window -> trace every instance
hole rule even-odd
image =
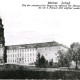
[[[23,48],[22,51],[23,52],[24,52]]]
[[[29,63],[29,59],[28,57],[28,61]]]
[[[29,57],[29,54],[26,55]]]
[[[21,54],[20,52],[20,56],[21,58]]]
[[[16,58],[16,53],[15,56]]]
[[[15,61],[16,63],[16,60]]]
[[[31,57],[30,60],[31,62]]]
[[[26,59],[25,57],[25,61],[26,63]]]
[[[9,53],[9,50],[6,52]]]
[[[54,54],[57,55],[57,53]]]
[[[25,56],[26,58],[26,53]]]
[[[48,55],[46,54],[45,54],[46,56]]]
[[[33,55],[34,57],[34,52]]]
[[[33,60],[34,62],[34,57]]]
[[[9,58],[8,61],[9,63]]]

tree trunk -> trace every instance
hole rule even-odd
[[[78,69],[78,61],[76,59],[76,65],[75,69]]]

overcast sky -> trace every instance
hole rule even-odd
[[[5,31],[5,39],[6,45],[10,45],[23,44],[31,43],[42,42],[46,42],[55,41],[65,45],[68,46],[73,42],[80,42],[80,10],[61,10],[55,9],[57,10],[49,9],[51,10],[45,9],[39,9],[32,7],[33,8],[29,7],[22,7],[22,4],[47,4],[47,3],[49,0],[4,0],[0,0],[0,15],[3,20],[3,23]],[[78,0],[70,0],[71,4],[80,4],[80,1]],[[56,1],[60,2],[63,0],[51,0],[49,1]],[[68,0],[64,0],[66,1]]]

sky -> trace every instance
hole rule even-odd
[[[74,9],[76,10],[70,9],[72,10],[67,10],[61,9],[63,10],[57,9],[39,9],[35,7],[22,7],[22,4],[47,4],[49,0],[5,0],[0,0],[0,17],[2,18],[4,27],[5,31],[4,29],[5,41],[5,45],[9,45],[26,44],[42,42],[46,42],[55,41],[61,44],[63,44],[69,47],[72,44],[70,43],[76,42],[80,42],[80,10]],[[78,0],[69,0],[72,5],[73,4],[80,4],[80,1]],[[60,3],[62,1],[69,1],[67,0],[50,0],[51,1],[57,2],[58,1]]]

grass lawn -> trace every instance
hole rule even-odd
[[[24,66],[12,65],[8,65],[4,66],[0,66],[0,79],[80,79],[80,70],[70,69],[64,69],[60,68],[62,69],[58,68],[40,68],[28,67]]]

